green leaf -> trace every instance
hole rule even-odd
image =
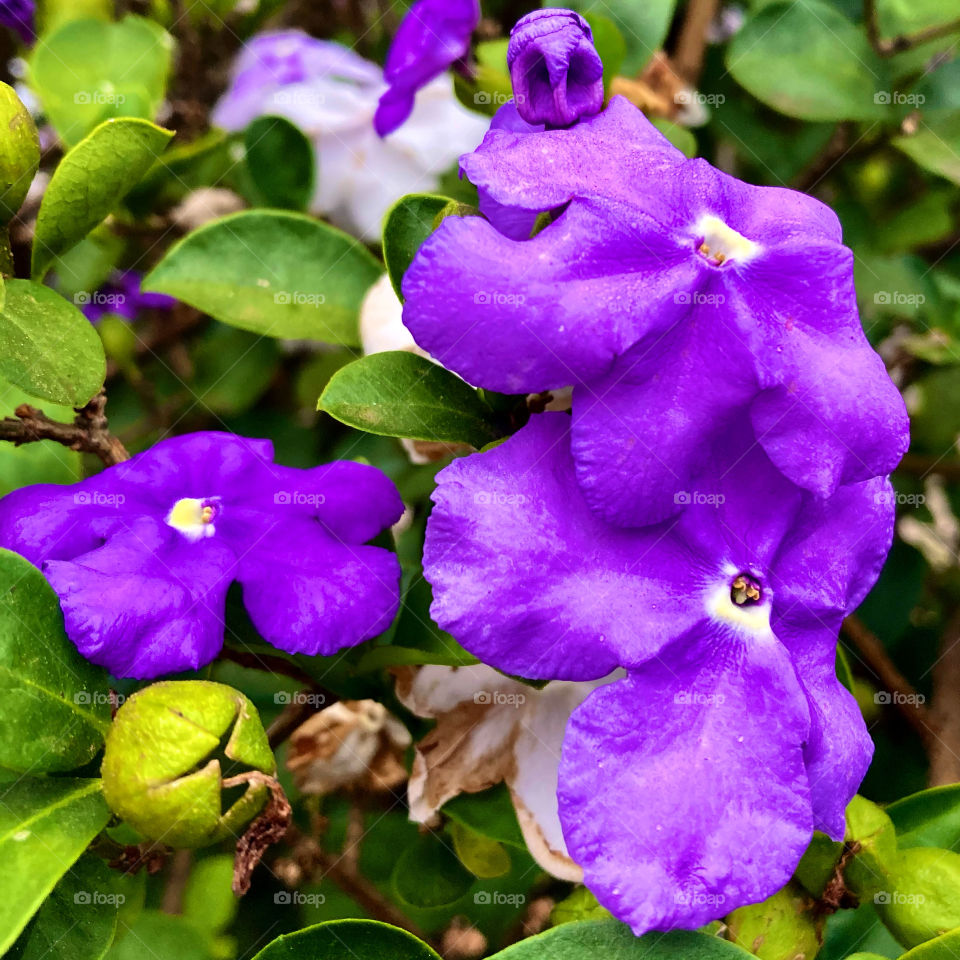
[[[730,43],[726,57],[727,68],[737,81],[758,99],[784,114],[808,120],[875,120],[883,118],[887,108],[875,95],[882,94],[887,70],[868,42],[865,33],[824,0],[782,0],[765,6],[747,21]]]
[[[502,783],[488,789],[477,793],[463,793],[448,801],[442,808],[442,812],[452,820],[465,826],[483,836],[524,851],[526,847],[517,819],[508,788]]]
[[[299,128],[285,118],[276,116],[261,116],[254,120],[244,131],[245,160],[254,190],[255,198],[264,206],[303,211],[307,208],[314,191],[315,168],[313,148]]]
[[[891,143],[909,157],[922,168],[960,185],[960,113],[953,113],[945,116],[938,115],[928,118],[921,116],[916,132],[912,134],[894,138]]]
[[[558,926],[564,923],[610,919],[610,912],[600,905],[595,896],[585,886],[577,885],[570,895],[555,905],[550,914],[550,926]]]
[[[901,850],[922,845],[956,850],[960,842],[960,784],[949,784],[924,790],[898,800],[886,807],[886,812],[893,822],[896,831],[898,845]]]
[[[434,834],[428,833],[420,836],[400,854],[396,861],[391,878],[391,885],[398,900],[409,907],[420,909],[429,909],[443,907],[456,902],[468,892],[474,881],[473,875],[464,867],[451,849]]]
[[[421,245],[433,231],[437,216],[451,202],[449,198],[431,194],[411,194],[401,198],[386,214],[383,230],[383,256],[395,292],[401,298],[401,284],[403,276]]]
[[[375,921],[350,919],[323,923],[277,938],[256,955],[252,960],[439,960],[438,954],[412,934],[393,926]]]
[[[100,125],[65,155],[56,168],[44,195],[37,219],[32,258],[32,276],[42,280],[54,258],[63,254],[81,240],[103,220],[141,179],[163,151],[174,133],[144,120],[128,118],[109,120]]]
[[[65,634],[58,598],[39,570],[15,553],[0,548],[0,725],[5,733],[0,740],[0,767],[23,772],[71,771],[89,761],[101,747],[110,723],[109,693],[106,672],[83,659]]]
[[[662,46],[674,14],[675,0],[580,0],[551,0],[546,6],[559,7],[569,6],[583,14],[596,13],[610,19],[620,31],[626,43],[626,53],[622,67],[624,72],[629,75],[639,72]]]
[[[0,223],[7,224],[17,213],[26,197],[39,165],[41,153],[37,128],[29,112],[20,100],[13,88],[0,81],[0,128],[5,132],[0,141]]]
[[[670,142],[674,146],[682,152],[686,157],[691,158],[696,156],[698,148],[695,136],[689,129],[661,118],[653,118],[652,123]]]
[[[453,842],[454,850],[461,863],[476,877],[485,879],[499,877],[508,872],[512,866],[509,854],[502,844],[454,821],[449,825],[449,833]]]
[[[30,83],[42,101],[45,112],[67,146],[76,144],[99,123],[111,117],[137,117],[153,119],[164,97],[173,49],[173,38],[155,22],[136,16],[128,16],[116,24],[95,19],[72,20],[42,38],[35,48],[30,61]]]
[[[592,11],[585,15],[593,34],[594,44],[603,64],[603,76],[604,90],[608,91],[613,78],[619,74],[627,53],[627,46],[623,36],[616,24],[610,19],[596,11]]]
[[[493,955],[498,960],[593,960],[598,957],[608,960],[739,960],[754,956],[729,942],[704,933],[679,931],[664,934],[655,932],[640,938],[635,937],[625,925],[615,921],[599,920],[563,924],[536,936],[525,939]]]
[[[450,372],[421,356],[405,351],[388,351],[363,357],[340,369],[331,379],[320,398],[318,408],[350,426],[375,434],[449,443],[467,443],[478,448],[498,438],[500,433],[491,421],[492,413],[473,388]]]
[[[297,213],[274,211],[244,211],[201,227],[173,246],[144,281],[143,289],[169,294],[230,325],[277,338],[310,339],[349,345],[358,345],[358,312],[363,296],[382,271],[378,263],[361,244],[339,230]]]
[[[191,870],[184,892],[183,905],[183,915],[194,922],[197,927],[216,935],[229,927],[237,914],[239,903],[231,888],[234,868],[234,856],[227,854],[206,857],[195,864]]]
[[[84,854],[67,872],[23,932],[6,956],[10,960],[100,960],[112,943],[117,926],[119,906],[125,901],[125,878],[96,856]]]
[[[900,960],[955,960],[960,954],[960,927],[917,946],[901,955]]]
[[[99,780],[22,778],[14,783],[0,785],[0,862],[4,863],[0,877],[0,955],[7,950],[60,879],[109,820],[110,815],[102,796]]]
[[[186,917],[170,915],[156,910],[145,910],[138,915],[133,923],[116,942],[106,955],[106,960],[177,960],[214,960],[211,938]]]
[[[0,318],[0,376],[33,396],[59,404],[77,407],[85,405],[102,387],[106,372],[106,364],[101,340],[96,331],[79,310],[50,288],[31,281],[10,279],[6,283],[6,300]]]

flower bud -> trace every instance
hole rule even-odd
[[[847,808],[846,815],[847,827],[844,840],[858,844],[857,852],[845,866],[844,877],[846,884],[852,892],[861,898],[871,897],[886,886],[888,873],[897,856],[897,844],[894,825],[887,814],[877,805],[858,795],[851,800]]]
[[[873,900],[878,914],[883,923],[903,946],[909,949],[960,926],[960,855],[948,850],[929,847],[918,847],[903,851],[897,858],[887,878],[887,888],[874,894]]]
[[[207,681],[173,681],[153,684],[130,697],[119,710],[108,734],[102,768],[104,796],[110,808],[144,838],[177,847],[201,847],[242,832],[241,828],[257,814],[267,799],[267,787],[253,784],[223,813],[221,799],[222,773],[232,776],[252,769],[273,775],[276,765],[256,709],[243,694],[227,686]]]
[[[726,919],[728,939],[764,960],[813,960],[821,947],[813,912],[813,901],[797,886],[792,883],[765,901],[736,909]]]
[[[603,101],[603,64],[593,44],[592,31],[584,18],[570,10],[548,8],[534,11],[517,22],[511,34],[507,55],[518,114],[528,123],[565,127],[601,111]]]
[[[40,150],[38,135],[33,119],[12,88],[7,84],[0,82],[0,128],[6,132],[0,140],[0,222],[7,223],[15,216],[23,202],[39,166]]]

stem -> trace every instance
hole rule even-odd
[[[672,60],[676,72],[692,85],[696,85],[702,71],[708,31],[719,5],[719,0],[690,0]]]
[[[76,409],[76,416],[72,425],[50,419],[42,411],[27,404],[17,407],[14,418],[8,417],[0,420],[0,439],[19,445],[42,440],[51,440],[77,451],[95,454],[108,467],[129,459],[129,454],[119,439],[110,433],[104,411],[107,399],[103,390],[85,405]]]
[[[868,39],[875,52],[882,57],[890,57],[960,30],[960,18],[943,24],[927,27],[910,34],[901,34],[887,40],[880,36],[879,24],[875,0],[864,0],[864,17]]]
[[[941,639],[940,654],[933,668],[933,693],[930,715],[935,731],[935,737],[930,747],[930,759],[929,782],[931,787],[960,781],[960,698],[957,693],[960,688],[960,613],[953,615]]]

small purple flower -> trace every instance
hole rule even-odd
[[[35,38],[35,26],[36,4],[31,0],[0,0],[0,24],[17,32],[25,45],[31,44]]]
[[[40,567],[60,598],[67,633],[83,655],[118,676],[145,678],[200,667],[214,659],[224,642],[225,595],[232,581],[242,585],[245,607],[255,627],[267,642],[287,652],[327,655],[380,634],[391,623],[399,603],[399,565],[393,552],[364,544],[397,521],[404,508],[390,479],[371,466],[339,461],[305,470],[274,465],[272,443],[208,431],[168,439],[135,457],[71,486],[40,485],[21,488],[0,500],[0,543]]]
[[[480,19],[479,0],[419,0],[410,9],[398,29],[388,53],[383,74],[389,88],[381,97],[374,121],[375,130],[383,138],[404,123],[412,111],[416,92],[465,56],[469,49],[470,38]]]
[[[851,251],[842,244],[839,221],[830,209],[808,195],[781,188],[751,186],[717,170],[701,159],[685,160],[627,100],[616,96],[604,112],[567,130],[530,134],[492,130],[475,152],[461,159],[461,169],[494,204],[528,211],[563,210],[555,220],[530,240],[513,240],[480,217],[448,217],[423,245],[404,277],[404,321],[421,347],[474,385],[512,393],[537,392],[575,384],[573,442],[579,478],[592,507],[610,521],[626,525],[655,522],[677,511],[676,492],[692,488],[708,466],[709,438],[731,432],[753,436],[787,478],[824,496],[840,486],[892,471],[907,447],[908,425],[904,403],[864,334],[857,315]]]
[[[835,676],[835,650],[841,619],[859,604],[877,577],[893,536],[893,495],[885,477],[843,487],[823,500],[786,481],[756,444],[738,434],[716,437],[710,449],[716,478],[712,485],[687,492],[681,517],[639,530],[608,525],[588,507],[575,475],[567,415],[547,412],[497,448],[456,461],[440,472],[426,538],[424,571],[434,590],[433,618],[476,656],[505,673],[540,679],[591,680],[625,667],[628,675],[597,690],[573,713],[564,742],[558,793],[565,841],[599,901],[640,934],[650,929],[693,928],[772,894],[788,881],[815,828],[841,839],[845,808],[867,768],[873,749],[857,704]]]
[[[562,9],[541,9],[532,12],[519,20],[512,30],[507,55],[518,112],[530,124],[545,124],[551,127],[565,127],[599,112],[603,103],[603,64],[594,46],[591,28],[585,19],[574,11]]]
[[[174,298],[162,294],[141,292],[142,274],[136,271],[115,271],[110,280],[91,295],[78,294],[75,298],[85,316],[93,323],[97,323],[106,314],[117,315],[128,321],[134,321],[143,310],[171,310],[177,302]]]

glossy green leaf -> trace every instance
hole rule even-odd
[[[499,960],[593,960],[598,957],[608,960],[742,960],[754,956],[729,942],[704,933],[679,931],[664,934],[656,932],[637,939],[623,923],[607,920],[597,920],[562,924],[543,933],[523,940],[493,955]]]
[[[442,808],[442,812],[452,820],[465,826],[483,836],[519,849],[527,849],[517,820],[515,811],[508,788],[502,783],[478,793],[463,793],[448,801]]]
[[[313,148],[299,128],[283,117],[263,116],[256,119],[245,129],[244,138],[246,167],[251,179],[256,201],[262,206],[302,211],[306,209],[314,192],[315,166]]]
[[[737,81],[758,99],[782,113],[808,120],[877,120],[883,117],[887,108],[883,100],[886,68],[869,44],[865,33],[824,0],[780,0],[764,7],[750,18],[729,44],[727,55],[727,68]]]
[[[451,202],[449,198],[431,194],[411,194],[400,199],[388,212],[384,220],[383,237],[383,254],[388,273],[397,296],[401,297],[401,284],[403,276],[421,245],[433,231],[437,216]]]
[[[256,955],[252,960],[439,960],[438,954],[415,936],[394,926],[370,920],[338,920],[320,924],[277,938]]]
[[[626,52],[622,67],[624,73],[630,75],[639,72],[662,45],[671,23],[676,5],[675,0],[602,0],[550,0],[547,6],[561,7],[568,6],[584,14],[595,13],[612,20],[621,33],[626,45]]]
[[[126,878],[108,866],[105,861],[93,855],[85,854],[68,870],[22,933],[7,955],[8,960],[100,960],[112,943],[117,926],[119,908],[125,900]]]
[[[897,800],[886,808],[886,812],[893,822],[896,831],[898,846],[903,849],[919,846],[929,846],[956,850],[960,845],[960,784],[950,784],[927,789]]]
[[[128,16],[116,24],[96,19],[71,20],[42,38],[33,51],[30,63],[30,81],[54,127],[68,146],[76,144],[98,124],[112,117],[137,117],[153,120],[163,99],[173,51],[173,39],[163,28],[150,20],[135,16]]]
[[[454,903],[466,894],[474,882],[474,877],[461,863],[451,848],[449,839],[444,840],[436,835],[428,833],[420,836],[397,857],[391,880],[391,886],[397,898],[405,905],[419,909],[429,909],[447,906]]]
[[[468,443],[478,448],[498,438],[500,434],[492,421],[492,413],[473,388],[447,370],[418,355],[403,351],[388,351],[363,357],[340,369],[331,379],[320,398],[318,408],[350,426],[375,434],[449,443]]]
[[[12,87],[0,81],[0,128],[5,132],[0,141],[0,223],[7,224],[16,214],[24,200],[39,166],[41,152],[37,129],[32,117]]]
[[[0,875],[0,954],[7,950],[61,878],[105,825],[110,815],[102,796],[99,780],[79,779],[36,779],[22,778],[13,783],[0,784],[0,860],[4,867]]]
[[[143,289],[169,294],[230,325],[273,337],[316,340],[353,345],[358,344],[358,312],[363,296],[382,271],[378,263],[360,243],[335,228],[296,213],[276,211],[244,211],[201,227],[173,246],[144,281]]]
[[[126,193],[136,185],[163,152],[173,133],[142,119],[124,118],[105,121],[66,154],[56,168],[44,195],[37,219],[32,258],[32,276],[42,280],[54,258],[63,254],[93,230],[117,205]]]
[[[449,826],[448,832],[452,840],[455,853],[463,865],[476,877],[487,879],[501,876],[510,870],[511,862],[509,854],[502,844],[454,821]]]
[[[106,365],[102,344],[95,330],[79,310],[47,286],[25,280],[7,280],[6,297],[0,320],[0,376],[34,397],[76,407],[82,406],[101,389],[105,377]]]
[[[0,767],[34,773],[75,769],[90,760],[101,747],[110,723],[109,691],[106,672],[83,659],[64,633],[63,619],[57,597],[39,570],[14,552],[0,549],[0,727],[4,732],[0,742]]]
[[[960,954],[960,928],[945,933],[918,946],[901,955],[900,960],[955,960]]]

